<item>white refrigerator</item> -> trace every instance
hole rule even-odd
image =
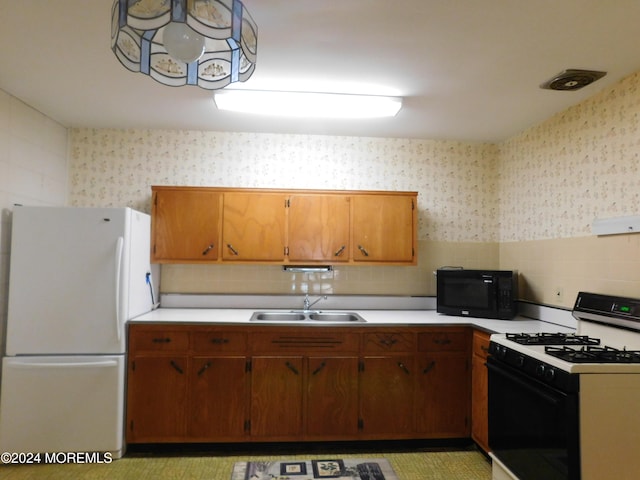
[[[108,452],[112,458],[119,458],[124,452],[124,410],[126,357],[126,321],[151,310],[156,302],[150,262],[150,216],[128,208],[16,207],[13,211],[5,356],[2,360],[2,374],[0,396],[0,452]]]

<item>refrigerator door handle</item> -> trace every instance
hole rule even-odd
[[[27,369],[56,368],[94,368],[113,367],[117,366],[117,362],[114,360],[104,360],[106,361],[83,362],[54,362],[48,363],[44,362],[36,363],[28,362],[30,363],[14,363],[10,366],[13,368]]]
[[[117,239],[115,262],[116,260],[115,289],[116,324],[117,338],[119,342],[121,339],[121,314],[120,309],[121,297],[121,290],[120,286],[121,282],[121,272],[123,252],[124,242],[124,238],[121,236]]]

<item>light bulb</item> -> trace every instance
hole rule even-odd
[[[164,46],[170,56],[179,61],[186,63],[190,63],[200,58],[204,52],[205,45],[205,41],[204,37],[196,32],[185,23],[179,22],[171,22],[164,28],[163,37]]]

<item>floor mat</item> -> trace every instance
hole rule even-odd
[[[329,458],[316,460],[293,460],[238,462],[234,464],[231,480],[308,480],[327,479],[360,480],[397,480],[395,473],[387,460],[383,458],[364,459],[336,458]]]

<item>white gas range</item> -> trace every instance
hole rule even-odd
[[[640,456],[636,454],[640,441],[640,300],[580,292],[572,312],[577,321],[576,334],[508,334],[492,335],[488,362],[489,376],[489,443],[494,461],[494,478],[525,480],[598,480],[606,478],[636,479],[640,468]]]

